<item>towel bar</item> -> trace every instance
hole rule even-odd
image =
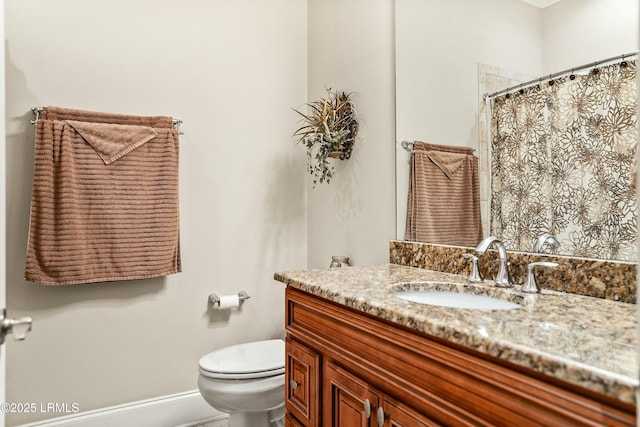
[[[181,130],[181,125],[183,122],[182,120],[178,119],[173,119],[173,128],[177,131],[179,135],[183,135],[184,134]]]
[[[40,113],[43,111],[43,107],[32,107],[31,110],[35,117],[34,119],[29,122],[33,125],[35,125],[36,124],[40,117]],[[173,119],[173,128],[181,135],[185,134],[181,131],[181,129],[180,128],[183,122],[181,119]]]
[[[43,108],[41,107],[32,107],[31,110],[35,117],[34,119],[29,122],[34,125],[36,124],[36,123],[39,119],[40,113],[42,112]]]
[[[411,153],[413,153],[413,142],[407,141],[402,141],[401,144],[402,148],[403,148]]]
[[[406,141],[406,140],[401,142],[401,146],[407,151],[412,154],[414,153],[414,143],[410,141]],[[473,152],[476,152],[476,149],[473,149]]]

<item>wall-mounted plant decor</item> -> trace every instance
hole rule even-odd
[[[358,129],[358,123],[356,117],[356,112],[350,93],[333,91],[327,87],[327,97],[305,104],[308,108],[308,113],[293,109],[301,116],[301,126],[292,134],[307,148],[308,171],[313,177],[314,188],[317,183],[329,183],[334,173],[334,165],[328,160],[331,158],[343,160],[350,158]]]

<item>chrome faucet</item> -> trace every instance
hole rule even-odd
[[[527,269],[527,273],[526,277],[525,282],[522,286],[521,291],[525,293],[541,293],[541,290],[536,281],[533,271],[534,267],[540,266],[538,267],[553,268],[558,267],[559,264],[554,262],[547,262],[542,261],[538,262],[533,262],[528,265]]]
[[[546,233],[539,237],[534,245],[533,250],[534,253],[541,253],[543,246],[547,243],[549,244],[550,248],[555,249],[559,248],[560,244],[554,236],[548,233]]]
[[[471,260],[471,267],[470,272],[468,278],[468,282],[473,283],[480,283],[484,281],[479,271],[478,266],[478,257],[472,254],[468,253],[463,253],[462,255],[463,257]]]
[[[505,248],[501,241],[496,236],[489,236],[480,242],[476,248],[475,251],[480,254],[485,254],[488,249],[493,245],[495,246],[498,252],[499,262],[498,271],[494,280],[496,287],[514,287],[509,276],[507,257]]]

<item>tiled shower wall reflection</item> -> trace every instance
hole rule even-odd
[[[479,170],[480,192],[480,202],[484,236],[490,236],[490,179],[491,175],[490,166],[490,154],[489,150],[490,144],[487,133],[487,126],[491,123],[487,122],[486,106],[484,98],[484,94],[491,94],[533,79],[533,77],[517,72],[479,63],[478,66],[478,98],[479,106],[478,110]]]

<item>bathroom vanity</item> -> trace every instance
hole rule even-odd
[[[436,425],[505,426],[636,425],[635,396],[638,374],[635,305],[553,291],[532,295],[493,287],[491,282],[470,286],[464,276],[390,264],[337,269],[296,271],[276,274],[274,278],[286,284],[286,394],[287,426],[431,426]],[[521,308],[506,310],[485,310],[450,308],[409,302],[395,296],[401,291],[422,289],[443,290],[487,295],[517,303]]]

